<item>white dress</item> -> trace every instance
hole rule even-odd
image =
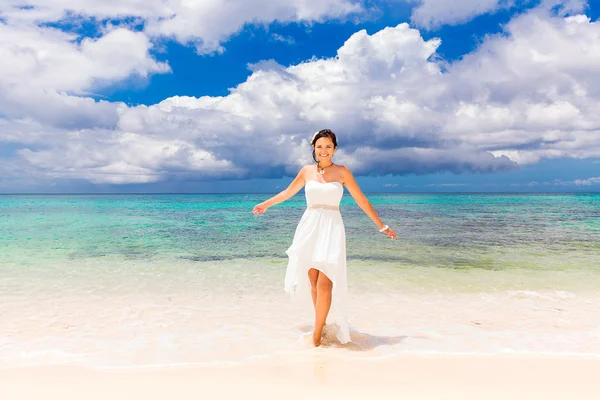
[[[286,252],[289,257],[285,280],[285,290],[293,296],[311,299],[311,288],[308,273],[309,269],[314,268],[325,274],[333,282],[332,295],[332,302],[329,316],[338,326],[336,334],[338,340],[342,343],[348,343],[350,339],[347,317],[347,277],[345,229],[339,209],[339,205],[344,191],[342,184],[338,182],[321,183],[310,179],[305,186],[305,192],[307,207],[296,229],[292,244]]]

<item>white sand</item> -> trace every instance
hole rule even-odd
[[[553,399],[594,400],[600,399],[600,358],[541,356],[401,356],[377,360],[341,360],[317,349],[314,354],[283,356],[237,364],[118,370],[103,370],[72,366],[9,368],[0,370],[0,400],[60,399],[112,400],[123,399],[203,399],[213,397],[217,399],[418,399],[452,400],[537,399],[549,400]]]

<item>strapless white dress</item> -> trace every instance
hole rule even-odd
[[[312,268],[317,269],[326,275],[333,283],[331,308],[328,317],[328,324],[332,321],[338,325],[336,336],[341,343],[348,343],[350,339],[347,317],[347,277],[345,229],[339,209],[340,201],[343,195],[343,185],[338,182],[332,182],[322,183],[310,180],[305,184],[305,192],[307,207],[296,229],[292,244],[286,252],[289,257],[285,280],[285,291],[296,297],[311,300],[311,289],[308,271]]]

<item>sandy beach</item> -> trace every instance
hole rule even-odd
[[[459,400],[474,399],[574,399],[579,400],[600,398],[600,385],[598,378],[600,358],[544,356],[455,356],[445,355],[417,356],[409,355],[377,360],[341,360],[318,349],[311,355],[281,355],[266,359],[234,364],[150,368],[142,369],[93,369],[75,366],[8,368],[0,371],[0,397],[5,400],[70,399],[196,399],[211,395],[219,398],[306,399],[342,398],[353,399],[367,398]]]

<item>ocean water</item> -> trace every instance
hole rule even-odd
[[[287,249],[305,206],[303,194],[270,209],[263,216],[253,216],[252,207],[270,195],[0,195],[0,366],[65,363],[79,363],[105,367],[226,362],[238,362],[281,353],[328,352],[340,357],[383,357],[411,353],[516,353],[600,355],[600,194],[373,194],[367,195],[384,222],[394,228],[400,237],[395,241],[388,240],[346,194],[341,206],[347,237],[352,345],[336,345],[332,326],[322,349],[310,347],[312,312],[291,303],[283,291]]]

